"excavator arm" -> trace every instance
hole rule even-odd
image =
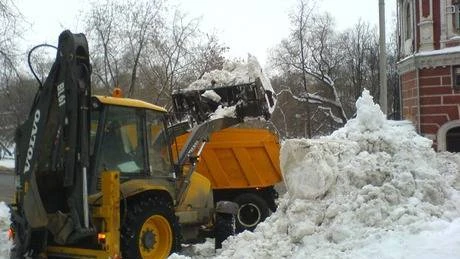
[[[69,31],[64,31],[59,37],[56,59],[44,83],[38,90],[28,118],[16,131],[16,173],[19,179],[17,188],[16,203],[12,205],[12,223],[15,233],[14,256],[21,257],[25,254],[37,255],[46,245],[47,227],[52,226],[57,227],[65,221],[71,222],[75,233],[88,231],[89,225],[88,215],[86,174],[89,164],[89,124],[90,78],[91,69],[90,67],[87,41],[83,34],[73,34]],[[54,215],[64,215],[64,221],[54,221]]]

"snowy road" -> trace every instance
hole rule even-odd
[[[14,174],[10,173],[0,173],[0,201],[4,201],[7,203],[11,202],[13,200],[14,194],[15,185],[14,182]]]

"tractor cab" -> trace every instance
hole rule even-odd
[[[170,137],[166,134],[167,124],[167,111],[161,107],[138,100],[125,98],[102,96],[93,96],[91,103],[91,110],[90,152],[92,161],[92,175],[96,176],[105,171],[120,171],[120,181],[138,178],[154,177],[167,178],[174,178],[174,171],[171,159]],[[97,181],[89,189],[93,192],[97,190]]]

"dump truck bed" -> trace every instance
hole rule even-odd
[[[275,134],[266,129],[232,128],[228,128],[212,134],[210,140],[206,145],[201,155],[196,171],[208,178],[211,182],[213,189],[230,189],[253,188],[260,188],[272,186],[282,181],[279,160],[279,152],[280,148],[278,138]],[[186,140],[187,134],[177,138],[178,145],[182,146]]]

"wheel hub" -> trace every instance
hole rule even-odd
[[[153,249],[156,242],[156,240],[154,232],[152,230],[148,229],[142,235],[142,243],[144,248],[148,250]]]
[[[250,203],[248,203],[243,205],[239,208],[238,215],[237,214],[239,222],[243,225],[243,226],[248,228],[257,225],[261,218],[261,212],[259,208],[254,204]]]
[[[173,237],[172,230],[167,219],[161,215],[153,215],[147,218],[142,226],[139,234],[138,245],[140,254],[140,258],[166,258],[169,254],[171,250],[173,242]]]

